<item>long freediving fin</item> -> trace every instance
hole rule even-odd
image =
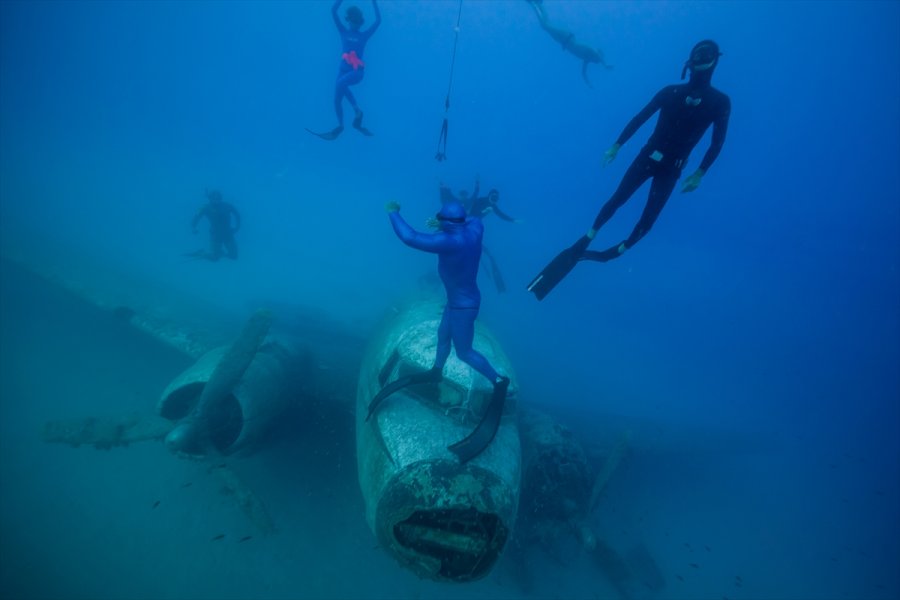
[[[426,371],[411,374],[400,378],[384,386],[372,400],[368,408],[366,419],[367,423],[383,401],[396,392],[410,385],[428,383],[439,383],[442,379],[442,374],[440,370],[433,368]]]
[[[590,240],[587,236],[583,236],[575,244],[559,253],[531,282],[527,287],[528,291],[533,292],[539,301],[544,299],[556,286],[575,266],[583,255]]]
[[[343,126],[339,126],[328,132],[316,132],[307,128],[305,128],[307,132],[320,138],[324,140],[331,141],[337,138],[342,132],[344,128]]]
[[[454,453],[463,464],[476,457],[488,447],[493,440],[499,427],[510,381],[508,377],[502,377],[495,385],[490,402],[481,420],[472,433],[465,438],[447,448]]]

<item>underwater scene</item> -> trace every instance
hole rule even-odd
[[[900,2],[602,1],[598,0],[14,1],[0,2],[0,599],[279,599],[310,598],[711,600],[900,598]]]

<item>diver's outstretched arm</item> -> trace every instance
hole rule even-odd
[[[335,0],[331,10],[333,19],[336,26],[340,33],[344,33],[347,29],[341,21],[338,13],[340,5],[342,4],[343,0]]]
[[[493,208],[494,213],[500,218],[505,221],[514,223],[518,221],[517,219],[507,214],[501,210],[498,206],[494,205]]]
[[[620,147],[625,144],[648,119],[657,111],[661,108],[663,96],[667,89],[665,88],[654,96],[654,97],[626,126],[620,135],[616,142]]]
[[[375,16],[375,20],[372,26],[368,29],[366,33],[370,35],[378,28],[381,23],[381,13],[376,0],[372,0],[373,8]]]
[[[535,11],[539,19],[542,23],[546,20],[546,16],[544,12],[542,4],[539,0],[527,0],[532,7]]]
[[[700,165],[700,169],[705,173],[717,158],[725,142],[730,115],[731,105],[730,100],[726,96],[725,101],[725,107],[713,123],[713,129],[710,146],[704,156]]]

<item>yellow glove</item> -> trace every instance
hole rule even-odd
[[[704,172],[702,169],[697,169],[695,172],[685,179],[683,186],[681,190],[682,193],[692,192],[698,188],[701,182]]]
[[[398,212],[400,209],[400,204],[393,200],[386,202],[385,208],[386,212],[390,213],[394,212]]]
[[[616,157],[619,150],[621,146],[617,143],[614,143],[604,154],[602,161],[602,164],[604,167],[613,161]]]

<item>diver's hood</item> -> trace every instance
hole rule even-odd
[[[364,17],[361,10],[355,6],[350,6],[346,11],[345,15],[345,19],[349,24],[353,26],[360,27],[364,22]]]
[[[442,229],[453,228],[451,227],[465,224],[466,220],[466,211],[463,205],[459,202],[451,201],[443,204],[440,210],[435,216],[440,223]]]
[[[701,78],[706,84],[710,81],[713,72],[718,63],[718,59],[721,54],[718,44],[712,40],[703,40],[694,46],[688,59],[684,64],[681,77],[683,81],[689,68],[691,72],[691,82]]]

